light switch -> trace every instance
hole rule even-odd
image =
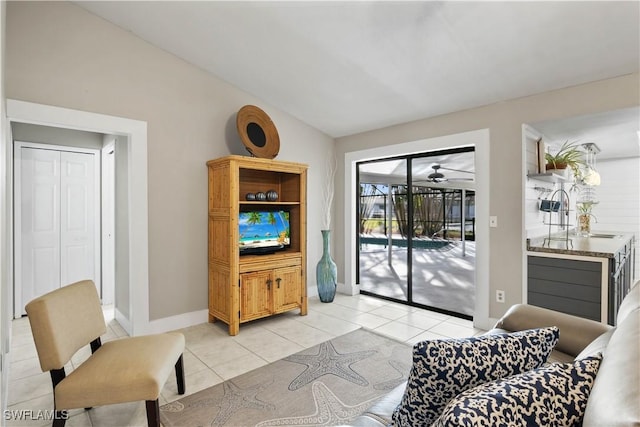
[[[498,221],[497,216],[490,216],[489,221],[490,219],[490,227],[494,227],[492,228],[498,227]]]

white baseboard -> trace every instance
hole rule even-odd
[[[499,319],[495,318],[487,318],[487,323],[483,324],[476,324],[475,318],[474,321],[474,327],[479,329],[488,330],[486,331],[493,329],[495,325]]]
[[[359,294],[359,286],[357,285],[348,285],[341,283],[337,283],[337,293],[349,295],[353,296]]]
[[[192,326],[199,324],[208,322],[208,309],[201,310],[182,314],[159,319],[148,322],[146,326],[141,334],[151,334],[167,332]],[[114,318],[131,337],[131,324],[127,317],[122,314],[117,308],[114,308]]]
[[[205,309],[197,311],[191,312],[150,321],[146,329],[147,334],[161,333],[184,328],[195,325],[208,322],[208,310]],[[355,295],[359,293],[359,289],[357,285],[353,286],[347,286],[341,283],[337,283],[337,293],[349,295]],[[130,323],[116,308],[115,313],[115,318],[125,330],[129,333],[130,329]],[[317,296],[317,289],[315,287],[306,289],[308,297]]]
[[[208,309],[204,309],[196,311],[154,320],[148,323],[147,333],[151,334],[167,332],[192,326],[208,322]]]
[[[348,286],[342,283],[338,282],[336,288],[336,293],[348,295],[352,296],[359,294],[359,285],[354,285]],[[307,297],[318,297],[317,287],[313,286],[307,288]]]
[[[319,295],[318,296],[318,291],[316,286],[307,286],[307,297],[309,298],[316,297],[316,299]]]
[[[117,308],[114,308],[114,317],[115,319],[126,332],[131,336],[131,325],[129,320],[128,317],[124,316]]]
[[[149,322],[146,334],[162,333],[200,324],[208,322],[208,309],[201,310],[177,315],[155,320]],[[348,295],[357,295],[359,292],[359,288],[357,285],[347,286],[338,282],[337,288],[337,292]],[[130,323],[126,317],[115,308],[115,318],[128,334],[130,330]],[[491,330],[499,319],[489,318],[486,324],[479,324],[474,321],[474,327],[485,330]]]

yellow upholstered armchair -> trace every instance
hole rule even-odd
[[[171,371],[175,366],[178,394],[184,394],[185,390],[183,360],[182,356],[185,344],[184,336],[178,332],[119,339],[102,344],[100,338],[107,330],[96,287],[92,281],[86,280],[63,287],[35,299],[28,303],[26,307],[42,371],[50,371],[53,387],[55,413],[54,426],[64,426],[67,416],[66,410],[145,400],[148,426],[159,426],[159,399],[160,392]],[[67,376],[64,367],[78,350],[89,344],[93,354]]]

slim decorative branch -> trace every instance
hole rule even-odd
[[[324,203],[322,207],[323,211],[322,224],[322,230],[329,230],[331,223],[331,217],[332,205],[334,194],[335,177],[337,166],[337,160],[334,154],[327,158],[324,194]]]

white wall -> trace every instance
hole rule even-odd
[[[596,188],[596,195],[600,203],[593,208],[592,212],[597,220],[592,226],[592,231],[606,231],[633,232],[636,237],[636,278],[640,277],[640,255],[637,251],[640,234],[640,158],[597,160],[597,169],[601,176],[601,185]]]
[[[63,2],[9,2],[7,6],[7,51],[6,65],[7,97],[15,99],[128,118],[147,122],[148,143],[149,319],[154,320],[205,310],[207,305],[207,160],[231,154],[246,154],[235,129],[235,114],[244,104],[258,105],[270,115],[279,132],[281,144],[278,159],[309,164],[308,189],[308,286],[310,295],[315,294],[315,267],[321,251],[320,218],[325,159],[333,149],[333,139],[258,99],[159,49],[71,3]]]

